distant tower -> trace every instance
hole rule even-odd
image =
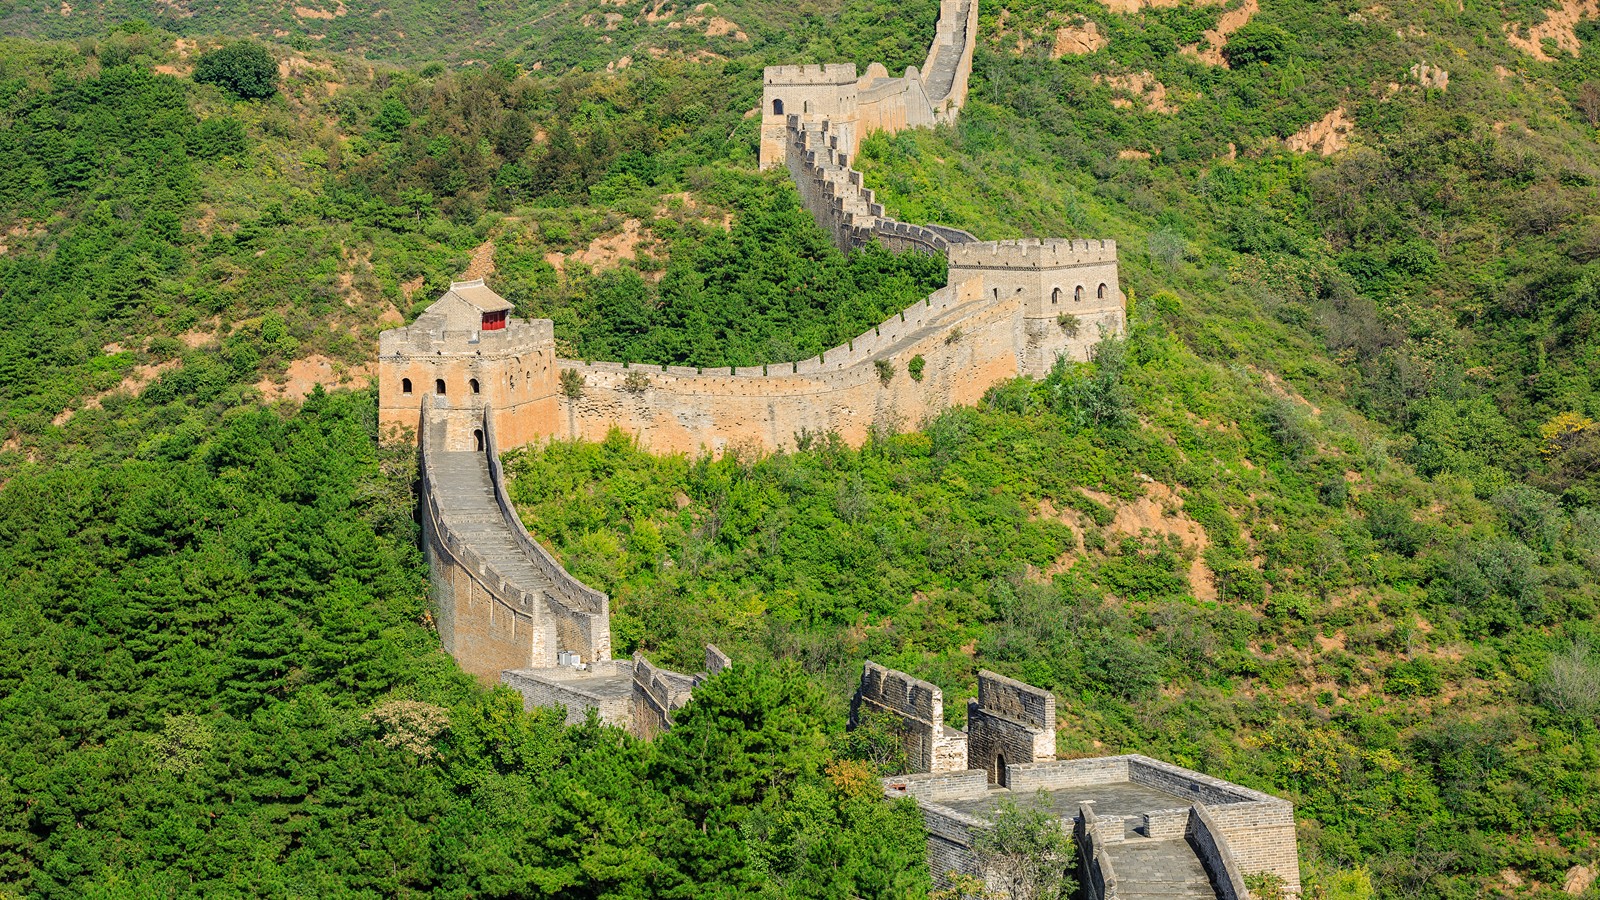
[[[842,137],[841,148],[853,155],[859,135],[855,133],[858,98],[858,80],[855,63],[842,64],[773,66],[765,69],[762,108],[762,130],[760,152],[760,168],[765,169],[785,164],[787,143],[785,126],[788,116],[798,116],[801,122],[829,122],[831,132]]]
[[[421,394],[433,394],[436,409],[445,410],[448,450],[477,450],[482,409],[486,406],[493,410],[495,431],[500,446],[519,446],[556,431],[558,378],[552,322],[543,319],[530,321],[511,318],[512,305],[479,280],[452,283],[449,290],[410,325],[380,334],[379,361],[379,428],[386,440],[418,428]]]
[[[1083,362],[1102,335],[1119,335],[1125,332],[1125,302],[1119,286],[1116,244],[1111,240],[1080,240],[1050,239],[950,244],[948,251],[950,285],[981,277],[984,289],[996,301],[1020,294],[1023,301],[1023,332],[1018,350],[1019,374],[1036,377],[1047,375],[1059,354]]]

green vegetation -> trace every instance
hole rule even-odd
[[[567,729],[558,711],[522,712],[520,698],[506,690],[483,692],[440,654],[426,621],[410,489],[416,468],[409,448],[374,449],[371,394],[317,395],[287,420],[267,409],[237,409],[184,458],[22,474],[8,482],[0,512],[0,575],[9,599],[0,612],[0,835],[0,884],[33,897],[256,896],[699,897],[917,896],[928,890],[917,811],[882,801],[871,768],[834,754],[816,688],[793,669],[749,661],[702,685],[673,732],[650,746],[594,723]]]
[[[238,42],[202,54],[196,62],[192,78],[196,83],[216,85],[239,99],[263,99],[277,92],[277,64],[271,54],[261,45],[251,42]]]

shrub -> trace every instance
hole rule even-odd
[[[1442,678],[1436,666],[1425,657],[1397,662],[1386,671],[1385,690],[1390,694],[1401,697],[1435,696],[1442,687]]]
[[[946,335],[945,342],[946,345],[952,345],[960,341],[963,336],[962,330],[958,327],[953,329]]]
[[[1057,324],[1066,335],[1071,338],[1077,338],[1081,327],[1081,323],[1078,317],[1069,313],[1060,313],[1057,318]]]
[[[635,370],[630,370],[623,379],[622,386],[624,390],[633,393],[643,393],[651,385],[648,377],[643,371]]]
[[[1552,655],[1545,675],[1539,687],[1540,701],[1556,713],[1577,720],[1592,719],[1600,715],[1600,656],[1596,656],[1587,645],[1575,644],[1567,649]]]
[[[926,363],[923,356],[919,354],[914,356],[908,363],[907,371],[911,378],[916,381],[921,382]]]
[[[194,82],[217,85],[242,100],[260,99],[272,96],[277,90],[277,65],[270,52],[260,44],[252,42],[237,42],[206,53],[199,57],[193,75]]]
[[[1280,27],[1262,23],[1249,23],[1232,34],[1222,52],[1231,69],[1256,64],[1269,65],[1283,60],[1288,56],[1292,43],[1290,35]]]
[[[993,828],[973,833],[973,848],[982,868],[1002,892],[997,896],[1035,900],[1063,900],[1073,895],[1077,884],[1071,876],[1076,849],[1072,838],[1055,814],[1045,809],[1019,807],[1014,801],[1005,798],[993,818]]]
[[[878,375],[883,384],[888,385],[894,376],[894,365],[890,360],[874,360],[874,364]]]
[[[585,380],[582,374],[572,369],[563,369],[559,377],[562,393],[570,399],[575,400],[582,396]]]

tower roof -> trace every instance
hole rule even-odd
[[[491,312],[511,310],[513,305],[487,286],[482,278],[472,280],[451,283],[450,289],[442,299],[446,299],[452,296],[483,312]]]

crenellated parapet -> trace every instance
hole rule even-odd
[[[965,101],[975,47],[978,0],[943,0],[935,34],[923,67],[909,67],[901,77],[890,77],[884,66],[874,63],[859,78],[854,63],[770,66],[763,72],[762,129],[759,164],[765,169],[783,165],[791,147],[784,133],[790,125],[787,117],[798,116],[802,123],[828,122],[846,154],[853,155],[861,139],[875,131],[891,132],[952,121]]]
[[[1117,248],[1114,240],[1050,239],[1021,239],[1017,240],[970,242],[951,246],[947,254],[952,267],[963,269],[1043,269],[1117,263]]]

